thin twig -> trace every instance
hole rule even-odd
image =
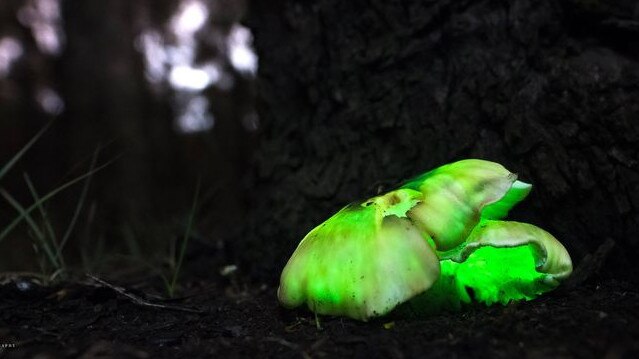
[[[155,303],[149,301],[129,292],[129,291],[122,287],[117,286],[107,282],[97,277],[90,274],[85,275],[102,286],[106,287],[120,294],[128,299],[132,302],[137,305],[154,308],[169,310],[173,310],[200,314],[205,311],[191,308],[172,305],[167,305]]]

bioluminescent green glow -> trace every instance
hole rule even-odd
[[[309,233],[299,245],[283,272],[279,293],[280,302],[287,307],[295,307],[305,303],[314,311],[321,314],[338,314],[364,320],[370,317],[386,313],[399,304],[429,288],[439,276],[439,261],[434,251],[405,216],[406,203],[411,203],[419,193],[411,190],[396,190],[373,201],[348,206]]]
[[[542,229],[529,224],[497,220],[506,216],[509,210],[528,195],[532,186],[516,180],[516,176],[497,163],[479,160],[463,160],[438,168],[407,182],[398,189],[346,207],[314,229],[303,239],[283,270],[278,295],[280,302],[289,308],[305,304],[318,314],[343,315],[362,320],[388,313],[399,304],[409,301],[416,311],[426,313],[445,308],[459,308],[462,304],[475,301],[487,304],[506,303],[512,300],[530,299],[557,286],[572,270],[571,258],[559,241]]]
[[[461,244],[481,218],[478,215],[485,206],[502,199],[511,188],[516,179],[516,175],[510,172],[497,163],[478,160],[464,160],[440,167],[404,184],[401,188],[409,188],[421,192],[423,196],[423,201],[411,209],[409,216],[418,228],[432,237],[439,250],[448,250]],[[515,205],[517,201],[506,201],[506,205]]]
[[[508,248],[484,247],[478,249],[469,256],[466,261],[459,263],[449,260],[441,260],[441,276],[428,290],[412,298],[409,302],[412,312],[422,315],[436,313],[442,310],[459,310],[463,305],[478,302],[490,305],[495,303],[506,304],[512,301],[533,299],[539,295],[556,287],[554,282],[548,280],[548,275],[538,272],[536,268],[534,248],[530,245]]]
[[[476,250],[463,263],[457,263],[451,260],[440,261],[442,278],[451,277],[450,281],[455,284],[455,294],[463,303],[471,303],[472,299],[489,305],[495,303],[505,304],[513,300],[532,299],[554,286],[546,280],[547,275],[537,272],[533,251],[530,245],[509,248],[483,247]]]

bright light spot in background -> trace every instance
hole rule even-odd
[[[29,0],[26,5],[19,10],[18,15],[18,20],[25,26],[30,27],[39,50],[46,54],[56,56],[60,54],[63,46],[64,36],[61,24],[60,0]]]
[[[195,56],[195,47],[193,43],[189,42],[178,43],[177,46],[166,46],[167,60],[170,65],[174,66],[185,65],[189,65],[193,64]]]
[[[171,21],[171,26],[174,32],[178,37],[189,40],[192,40],[193,35],[205,24],[209,16],[209,12],[206,6],[201,1],[193,0],[188,1],[184,1],[181,6],[179,12],[175,15]]]
[[[187,91],[201,91],[205,89],[213,83],[217,82],[220,78],[220,72],[217,66],[213,64],[210,64],[202,68],[197,68],[181,65],[176,66],[172,68],[168,79],[173,87]]]
[[[156,31],[146,31],[137,39],[135,44],[136,48],[144,54],[146,67],[146,76],[149,81],[153,83],[158,83],[162,81],[166,72],[165,66],[167,55],[162,43],[162,36]]]
[[[249,29],[237,24],[232,27],[228,36],[221,41],[216,39],[221,36],[209,22],[211,11],[206,2],[201,0],[182,0],[176,12],[170,19],[165,30],[150,29],[142,33],[136,41],[136,48],[144,54],[146,69],[146,76],[149,82],[162,88],[166,86],[174,91],[174,103],[176,114],[176,126],[182,133],[189,133],[210,130],[214,125],[213,117],[208,112],[209,104],[202,92],[213,86],[222,91],[230,91],[235,85],[235,74],[231,71],[226,71],[222,64],[227,62],[240,73],[253,76],[257,72],[258,58],[252,48],[252,36]],[[195,35],[209,38],[208,46],[217,46],[217,53],[227,58],[211,57],[204,63],[196,58],[200,44]],[[258,126],[257,116],[250,116],[242,120],[244,127],[250,131]],[[163,31],[170,32],[166,35]]]
[[[184,112],[178,117],[178,124],[179,130],[183,133],[192,133],[210,130],[214,125],[214,118],[209,112],[209,101],[203,96],[197,96],[189,100]]]
[[[229,58],[234,68],[240,72],[253,75],[257,72],[258,58],[252,48],[252,35],[249,29],[236,23],[232,28],[227,40],[229,52]]]
[[[60,38],[53,27],[46,25],[40,26],[34,26],[33,31],[34,31],[37,44],[40,50],[45,53],[51,55],[59,55],[61,51],[62,46],[60,42]]]
[[[169,76],[169,81],[175,88],[194,91],[200,91],[204,89],[209,85],[210,81],[209,75],[204,70],[193,68],[186,66],[176,66],[173,67]]]
[[[144,53],[146,66],[146,76],[151,83],[160,83],[167,80],[169,85],[179,91],[201,91],[219,79],[219,69],[217,74],[207,68],[199,68],[195,66],[196,46],[195,35],[204,25],[209,17],[209,12],[206,6],[201,1],[195,0],[183,1],[178,11],[170,20],[170,30],[176,37],[175,43],[168,45],[164,37],[156,30],[144,31],[136,41],[136,46],[138,50]]]
[[[19,41],[11,37],[5,37],[0,40],[0,77],[4,77],[8,75],[11,69],[12,64],[23,55],[23,48]]]
[[[58,115],[64,111],[64,102],[57,92],[50,88],[46,87],[38,90],[36,96],[36,98],[42,109],[47,113],[51,115]]]

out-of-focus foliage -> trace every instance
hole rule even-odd
[[[103,147],[102,155],[106,160],[121,156],[108,170],[94,177],[84,210],[78,217],[79,232],[70,241],[69,250],[74,264],[86,248],[102,248],[95,241],[105,242],[104,248],[143,253],[146,248],[164,248],[158,231],[169,243],[177,233],[183,233],[183,215],[188,208],[196,177],[202,176],[202,209],[198,224],[210,235],[223,240],[217,225],[220,221],[237,222],[243,212],[241,181],[259,126],[253,103],[257,57],[252,48],[252,33],[240,23],[246,9],[245,0],[161,0],[89,2],[78,0],[7,0],[0,2],[0,163],[8,162],[45,123],[55,118],[52,128],[30,151],[0,185],[18,201],[26,205],[33,200],[23,177],[25,172],[43,193],[80,174],[87,167],[96,148]],[[2,244],[7,257],[0,256],[0,269],[28,269],[34,266],[33,252],[23,237],[28,236],[26,228],[20,228]],[[81,188],[75,188],[47,205],[52,225],[63,231],[74,210]],[[0,205],[0,229],[17,214],[5,200]]]

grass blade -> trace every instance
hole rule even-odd
[[[0,170],[0,179],[2,179],[8,172],[20,159],[33,145],[34,143],[38,141],[41,136],[46,132],[51,125],[53,121],[51,121],[45,125],[28,143],[24,145],[20,151],[9,160]]]
[[[114,159],[100,166],[89,172],[75,178],[71,180],[51,191],[44,196],[38,201],[29,207],[9,224],[3,230],[0,234],[0,242],[28,215],[42,203],[44,203],[55,196],[59,193],[68,188],[101,170],[108,166],[120,157],[119,156]]]
[[[74,229],[80,214],[82,210],[87,196],[92,177],[92,175],[87,177],[85,182],[79,199],[77,205],[70,223],[57,250],[57,254],[59,258],[62,258],[62,252],[72,233]],[[97,159],[100,151],[100,146],[94,153],[89,170],[89,173],[92,173],[97,163]]]
[[[58,246],[57,237],[49,219],[48,213],[46,211],[44,207],[41,203],[38,207],[46,229],[53,245],[56,249]],[[38,203],[40,198],[38,192],[37,192],[33,183],[27,173],[24,173],[23,176],[35,202]]]
[[[172,280],[171,280],[169,288],[169,296],[173,297],[174,292],[175,288],[183,261],[187,246],[189,238],[190,237],[197,208],[197,203],[199,195],[201,184],[201,178],[199,178],[197,183],[193,201],[191,209],[189,215],[185,232],[184,238],[181,246],[177,263],[173,272]]]
[[[60,267],[55,255],[44,235],[30,215],[24,208],[24,207],[17,202],[6,190],[0,188],[0,195],[6,199],[20,214],[20,218],[24,218],[29,226],[33,231],[41,246],[54,268],[59,269]]]

